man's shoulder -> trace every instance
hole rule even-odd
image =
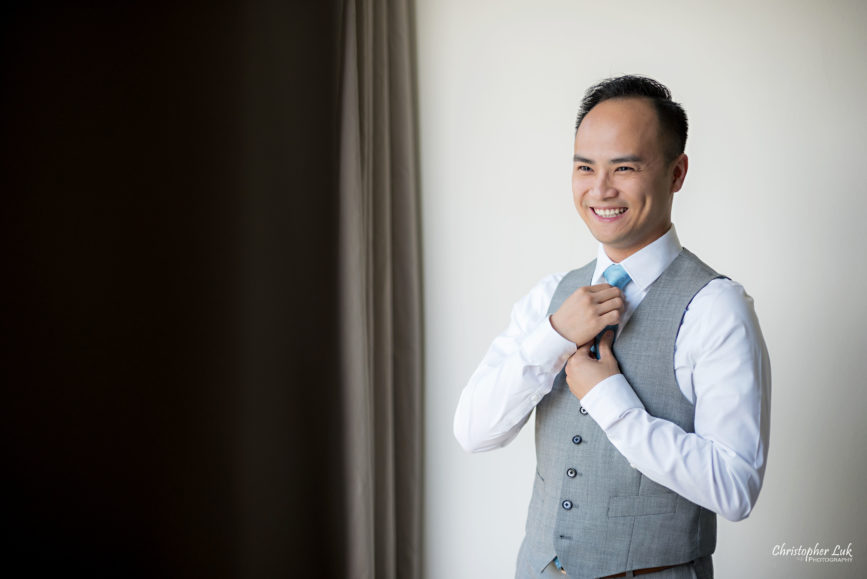
[[[746,291],[743,285],[718,271],[684,247],[680,257],[689,261],[696,268],[704,272],[710,279],[695,295],[688,306],[688,310],[705,318],[718,321],[722,318],[751,318],[755,317],[753,299]]]
[[[743,285],[729,277],[721,276],[710,281],[699,293],[696,297],[712,302],[715,308],[725,309],[742,305],[747,303],[752,304],[752,298],[746,291]]]
[[[687,319],[705,328],[707,334],[728,334],[734,328],[757,325],[758,321],[756,316],[753,299],[741,284],[727,277],[717,277],[704,286],[692,299],[687,309]]]
[[[688,264],[689,267],[711,277],[725,277],[714,268],[684,246],[677,256],[669,266],[670,267],[680,265]]]
[[[711,279],[698,293],[696,297],[713,302],[718,306],[723,307],[737,303],[752,302],[752,298],[747,293],[744,286],[718,270],[684,247],[678,257],[691,263],[693,267],[702,271]]]

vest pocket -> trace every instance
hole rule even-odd
[[[611,497],[609,501],[608,514],[609,518],[665,514],[676,512],[677,494],[669,493],[662,495],[620,496]]]

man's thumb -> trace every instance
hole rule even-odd
[[[599,349],[600,353],[611,354],[615,333],[615,329],[610,327],[604,330],[602,335],[599,341]]]

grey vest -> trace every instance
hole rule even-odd
[[[642,475],[628,463],[570,392],[563,369],[554,379],[553,390],[536,406],[536,438],[537,470],[527,523],[524,548],[534,569],[541,570],[557,555],[571,578],[589,579],[638,569],[685,563],[714,552],[716,536],[716,515]],[[685,310],[697,292],[719,275],[685,248],[651,287],[614,344],[614,352],[623,373],[650,415],[672,421],[688,432],[693,432],[694,406],[683,395],[676,382],[673,363],[675,341]],[[551,315],[574,290],[590,284],[596,261],[565,275],[555,292],[548,311]]]

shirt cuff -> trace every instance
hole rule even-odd
[[[558,373],[565,364],[567,359],[576,351],[576,345],[559,334],[550,323],[550,316],[548,316],[530,333],[526,337],[522,345],[523,354],[526,360],[531,361],[533,365],[548,373]]]
[[[644,409],[643,405],[626,379],[622,374],[616,374],[600,382],[587,393],[581,400],[581,404],[602,429],[606,430],[615,424],[629,410],[637,408]]]

